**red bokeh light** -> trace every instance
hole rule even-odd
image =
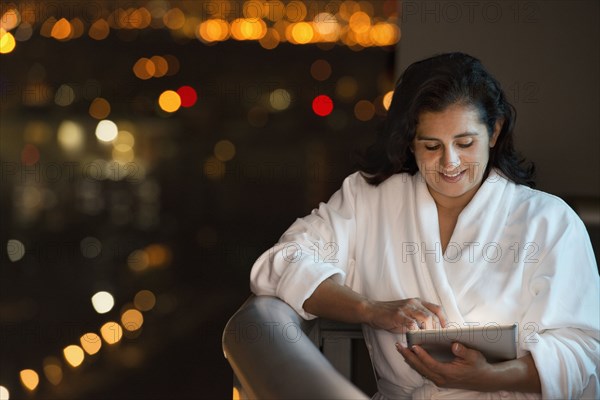
[[[30,166],[35,164],[39,161],[40,157],[40,155],[39,151],[36,146],[27,143],[21,153],[21,158],[22,164]]]
[[[312,106],[314,113],[318,115],[323,117],[328,115],[332,112],[334,107],[332,99],[326,95],[319,95],[312,101]]]
[[[197,94],[195,90],[195,89],[190,86],[182,86],[176,91],[179,96],[180,96],[181,100],[181,106],[184,107],[191,107],[196,103],[197,99]]]

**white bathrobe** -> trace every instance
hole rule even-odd
[[[560,399],[600,397],[599,371],[600,355],[600,280],[590,240],[583,223],[573,211],[559,198],[509,181],[493,170],[468,205],[461,213],[446,251],[442,254],[436,206],[421,175],[396,174],[377,187],[370,185],[357,173],[346,178],[341,189],[309,215],[296,220],[276,245],[257,260],[251,272],[251,290],[258,295],[272,295],[283,299],[305,318],[315,318],[303,310],[302,305],[321,282],[330,277],[373,300],[388,301],[417,297],[442,306],[453,326],[467,327],[517,323],[519,327],[518,357],[531,351],[542,383],[542,397]],[[537,398],[537,395],[511,392],[483,393],[462,390],[438,388],[406,364],[395,348],[395,342],[405,343],[405,336],[363,326],[365,340],[378,376],[379,398],[442,398],[453,399],[476,398]]]

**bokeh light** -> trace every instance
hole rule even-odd
[[[104,291],[100,291],[95,294],[91,297],[92,304],[95,310],[100,314],[104,314],[110,311],[114,306],[114,297],[108,292]]]
[[[344,76],[337,81],[336,86],[336,95],[344,101],[348,102],[355,98],[357,94],[358,90],[358,83],[354,77],[348,76]]]
[[[312,103],[312,108],[315,114],[322,117],[329,115],[333,111],[334,105],[332,100],[329,96],[325,95],[320,95],[315,97]]]
[[[127,309],[121,316],[121,322],[123,327],[128,331],[133,332],[138,330],[142,327],[144,320],[142,313],[136,309]]]
[[[171,113],[175,112],[180,108],[181,104],[181,98],[178,93],[172,90],[167,90],[162,92],[158,99],[158,103],[161,109],[166,112]]]
[[[39,376],[35,370],[29,369],[25,369],[20,371],[20,380],[23,385],[27,390],[32,391],[36,389],[39,383]]]
[[[58,143],[63,150],[70,153],[77,153],[83,149],[84,141],[84,134],[83,127],[79,124],[73,121],[69,120],[64,120],[58,127],[57,135],[57,139]]]
[[[129,254],[127,259],[127,263],[130,269],[137,272],[142,271],[148,268],[149,264],[149,259],[148,255],[145,251],[141,250],[136,250]]]
[[[198,97],[196,91],[193,87],[185,85],[187,86],[181,86],[177,91],[177,93],[180,97],[181,101],[181,107],[192,107],[196,102]]]
[[[393,93],[395,92],[391,91],[388,91],[383,97],[383,107],[384,105],[385,110],[389,110],[392,101]]]
[[[147,80],[153,77],[156,72],[156,68],[153,62],[149,58],[142,57],[137,60],[133,67],[133,71],[136,77],[143,80]]]
[[[24,257],[25,253],[25,248],[24,244],[20,241],[15,239],[10,239],[7,243],[6,249],[7,251],[7,255],[10,261],[15,262],[19,261]]]
[[[89,114],[94,118],[100,120],[104,119],[110,115],[111,109],[110,103],[105,99],[100,97],[96,97],[91,103],[89,109]]]
[[[102,142],[111,142],[116,138],[118,134],[118,130],[117,126],[113,121],[109,120],[100,120],[96,128],[95,134],[98,139]]]
[[[310,72],[313,78],[319,81],[325,81],[331,76],[332,70],[330,63],[323,59],[319,59],[315,61],[311,64]]]
[[[7,54],[13,51],[16,46],[16,42],[14,37],[10,32],[6,32],[4,29],[0,28],[0,54]]]
[[[68,106],[72,104],[75,99],[75,92],[71,86],[67,84],[62,84],[57,90],[55,94],[55,103],[60,106]]]
[[[69,345],[63,349],[63,354],[68,364],[75,368],[79,366],[83,363],[85,357],[84,352],[82,348],[76,345]]]
[[[149,61],[151,62],[154,67],[155,71],[154,72],[153,77],[158,78],[162,77],[166,75],[168,71],[168,63],[167,61],[164,57],[156,55],[151,57]]]
[[[313,28],[309,23],[305,22],[301,22],[290,25],[290,36],[289,40],[293,43],[298,44],[305,44],[310,43],[314,36],[314,32]]]
[[[101,336],[107,344],[112,345],[118,343],[122,339],[123,333],[122,327],[118,323],[113,321],[109,321],[103,325],[100,329]]]
[[[4,386],[0,386],[0,400],[9,400],[10,398],[10,394],[9,390],[5,387]]]
[[[226,171],[226,167],[224,162],[213,156],[209,156],[205,161],[203,167],[203,171],[205,175],[210,179],[214,180],[218,180],[222,179],[225,175]]]
[[[73,28],[70,22],[65,18],[61,18],[55,23],[50,32],[50,36],[57,40],[67,40],[73,33]]]
[[[355,104],[354,111],[355,117],[359,120],[364,122],[368,121],[374,117],[375,111],[375,106],[370,101],[366,100],[361,100]]]
[[[221,140],[215,144],[214,149],[214,154],[217,159],[221,161],[229,161],[234,158],[236,152],[235,145],[231,141],[227,140]]]
[[[285,110],[290,107],[291,101],[291,94],[287,90],[279,88],[271,92],[269,96],[269,103],[272,108],[277,111],[281,111]]]
[[[96,354],[101,349],[102,343],[101,339],[96,333],[88,332],[80,337],[80,342],[81,346],[86,353],[90,355]]]
[[[156,298],[153,292],[149,290],[142,290],[135,294],[134,301],[134,306],[141,311],[149,311],[154,308],[156,302]]]
[[[89,29],[88,34],[92,39],[97,40],[103,40],[107,38],[110,32],[110,27],[107,21],[101,18],[100,18],[91,25]]]
[[[52,385],[56,386],[60,384],[63,378],[63,373],[61,363],[59,359],[55,357],[49,356],[44,359],[43,364],[43,368],[44,374],[46,378]]]
[[[35,164],[39,161],[40,157],[40,153],[38,149],[35,145],[31,144],[26,144],[23,149],[21,153],[21,161],[23,165],[31,166]]]

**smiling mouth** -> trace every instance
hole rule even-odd
[[[454,178],[458,176],[463,172],[465,171],[460,171],[458,172],[457,172],[453,174],[448,174],[443,172],[439,172],[443,175],[450,178]]]

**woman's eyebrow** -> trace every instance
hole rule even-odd
[[[473,136],[478,136],[478,133],[474,132],[464,132],[453,136],[454,139],[459,138]],[[416,140],[434,140],[439,141],[439,138],[425,136],[417,133],[416,138]]]

